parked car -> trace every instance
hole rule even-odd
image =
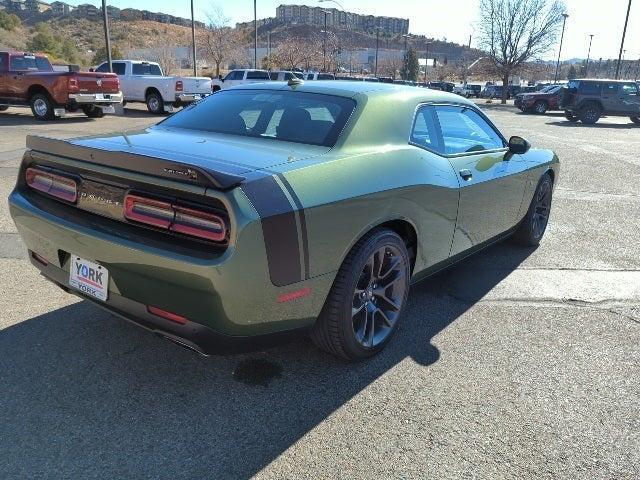
[[[0,51],[0,111],[5,111],[11,106],[30,106],[33,114],[38,120],[51,120],[64,115],[66,111],[74,112],[81,109],[89,118],[101,118],[107,113],[115,113],[114,105],[122,103],[122,94],[120,90],[120,84],[116,75],[107,73],[80,72],[75,69],[66,69],[69,71],[55,71],[46,55],[21,52]]]
[[[560,98],[562,94],[562,87],[559,85],[553,85],[542,88],[542,90],[530,93],[522,93],[515,96],[514,105],[523,112],[534,112],[538,114],[543,114],[550,110],[560,110]]]
[[[291,71],[269,71],[270,80],[275,81],[288,81],[294,79],[303,79],[304,74],[300,73],[296,73]]]
[[[559,162],[552,150],[533,150],[522,137],[506,138],[473,102],[449,93],[384,84],[309,82],[286,87],[279,83],[248,85],[221,91],[143,131],[68,140],[29,137],[15,188],[9,198],[10,212],[35,267],[55,284],[187,347],[203,353],[219,353],[257,347],[300,330],[309,332],[319,348],[353,361],[379,353],[397,330],[410,285],[508,236],[521,245],[538,245],[546,229]]]
[[[336,78],[334,74],[328,73],[310,72],[305,74],[305,80],[312,80],[310,81],[319,80],[335,80]]]
[[[594,124],[603,116],[620,116],[629,117],[635,125],[640,125],[640,97],[638,84],[633,81],[589,79],[571,80],[563,90],[560,107],[565,111],[565,117],[570,121],[575,122],[579,120],[586,124]]]
[[[212,91],[214,92],[234,86],[244,84],[258,83],[260,82],[271,81],[270,73],[266,70],[252,69],[237,69],[229,72],[224,78],[220,78],[216,80],[212,80]]]
[[[479,97],[481,90],[481,85],[467,84],[462,84],[454,87],[453,92],[466,98],[476,97],[477,98]]]
[[[503,86],[501,85],[488,85],[482,90],[481,95],[482,98],[502,98]],[[507,100],[511,97],[508,89],[507,88]]]
[[[179,108],[198,100],[211,93],[211,80],[207,77],[165,76],[159,64],[154,62],[131,60],[116,60],[111,62],[113,71],[119,78],[125,102],[145,102],[150,113],[157,114],[168,112],[172,112],[174,108]],[[95,69],[96,72],[109,72],[108,62],[104,62]]]

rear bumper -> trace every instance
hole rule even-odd
[[[186,104],[194,102],[200,100],[206,96],[205,94],[193,93],[184,93],[180,94],[176,94],[176,100],[177,102]]]
[[[253,351],[271,347],[306,334],[306,328],[300,328],[261,335],[249,336],[235,336],[222,334],[211,328],[195,322],[188,322],[184,325],[170,321],[149,313],[145,305],[112,292],[106,302],[99,301],[72,289],[68,284],[69,272],[52,264],[44,265],[29,255],[30,261],[40,272],[47,279],[67,292],[89,301],[114,314],[180,345],[204,355],[219,354],[232,354]]]
[[[72,103],[84,105],[86,104],[107,105],[122,103],[123,99],[123,95],[122,92],[117,92],[119,93],[113,94],[85,93],[69,94],[69,101]]]

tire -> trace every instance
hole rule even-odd
[[[310,331],[311,338],[316,345],[327,352],[350,361],[360,360],[371,357],[381,351],[397,330],[401,313],[406,303],[409,288],[410,268],[410,261],[404,241],[399,235],[389,229],[375,229],[359,240],[349,253],[341,266],[318,319]]]
[[[633,116],[629,117],[632,122],[637,125],[640,125],[640,116]]]
[[[553,190],[553,181],[549,173],[545,173],[539,181],[533,196],[531,203],[527,212],[517,229],[512,238],[513,242],[520,245],[529,247],[538,246],[545,233],[549,218],[552,200]]]
[[[9,106],[7,105],[0,105],[0,112],[2,112],[8,110]]]
[[[54,112],[54,107],[52,102],[48,95],[43,93],[37,93],[32,95],[30,99],[30,104],[33,115],[39,120],[44,121],[54,120],[56,118]]]
[[[542,100],[540,100],[534,103],[533,110],[536,114],[538,114],[542,115],[546,113],[548,109],[548,103]]]
[[[601,118],[602,112],[599,106],[591,103],[592,104],[588,104],[581,109],[580,116],[580,120],[585,124],[594,124]]]
[[[578,121],[579,120],[579,116],[577,115],[575,115],[567,111],[565,111],[564,115],[567,120],[574,123]]]
[[[97,107],[93,105],[89,105],[91,106],[86,106],[82,107],[82,109],[85,115],[90,118],[103,118],[105,115],[104,111],[100,108]]]
[[[150,113],[157,115],[164,113],[164,102],[161,96],[158,92],[152,91],[146,97],[146,101],[147,107]]]

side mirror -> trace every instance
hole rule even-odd
[[[518,136],[513,136],[509,139],[509,143],[508,147],[510,152],[514,154],[523,154],[527,152],[531,148],[531,144],[526,140]]]
[[[90,68],[89,71],[90,72],[95,72],[95,69],[94,68]]]

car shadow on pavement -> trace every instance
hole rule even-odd
[[[637,125],[629,121],[629,123],[619,123],[613,124],[609,123],[605,123],[585,124],[581,122],[559,121],[555,121],[551,122],[547,122],[547,125],[561,126],[564,127],[590,128],[613,129],[636,129],[640,130],[640,126]]]
[[[527,258],[533,251],[501,243],[413,287],[400,330],[386,350],[369,361],[349,365],[317,350],[306,338],[262,352],[224,357],[200,357],[105,312],[85,301],[42,315],[0,331],[0,456],[0,478],[248,478],[262,469],[330,415],[400,362],[414,361],[426,369],[439,359],[440,353],[431,340],[464,313]]]
[[[0,127],[5,126],[34,126],[38,125],[43,126],[48,124],[50,125],[59,123],[63,124],[84,123],[98,121],[101,119],[92,119],[83,115],[81,116],[77,115],[64,117],[49,121],[38,120],[25,110],[26,111],[18,113],[10,112],[4,112],[0,113]]]

